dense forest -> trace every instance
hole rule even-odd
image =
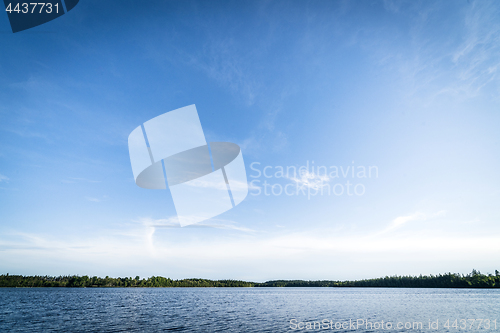
[[[0,287],[251,287],[255,285],[254,283],[241,281],[229,280],[220,280],[216,281],[204,279],[191,279],[173,280],[169,278],[155,276],[145,279],[141,279],[138,275],[134,278],[130,277],[118,278],[111,278],[107,276],[105,278],[84,276],[61,276],[57,277],[43,276],[31,276],[9,275],[0,275]]]
[[[500,288],[500,273],[495,269],[495,275],[489,274],[482,274],[478,271],[474,270],[465,276],[457,273],[450,273],[426,276],[387,276],[383,278],[379,278],[351,281],[314,281],[286,280],[270,281],[259,284],[259,286],[268,287],[382,287],[405,288]]]
[[[500,274],[497,269],[494,274],[482,274],[478,271],[474,270],[466,275],[453,273],[425,276],[388,276],[380,278],[351,281],[331,281],[327,280],[321,281],[283,280],[269,281],[262,283],[249,282],[234,280],[183,279],[179,280],[156,276],[145,279],[138,277],[111,278],[107,276],[105,278],[84,276],[61,276],[57,277],[43,276],[0,275],[0,287],[384,287],[407,288],[500,288]]]

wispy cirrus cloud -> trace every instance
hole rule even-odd
[[[2,174],[0,174],[0,182],[8,182],[10,179],[6,176]]]
[[[184,227],[185,228],[211,228],[233,230],[241,231],[246,232],[255,232],[255,230],[241,226],[236,225],[236,222],[228,220],[222,219],[212,218],[205,221]],[[148,217],[141,217],[133,221],[149,228],[181,228],[181,226],[177,217],[178,216],[172,216],[167,218],[161,219],[155,219]]]
[[[394,34],[394,40],[388,41],[380,29],[392,29],[386,25],[371,30],[366,27],[361,28],[369,38],[356,38],[357,43],[371,52],[372,56],[379,65],[397,73],[401,84],[402,92],[405,98],[414,97],[416,101],[422,100],[427,104],[440,97],[450,97],[464,99],[475,98],[489,87],[496,93],[500,85],[499,77],[500,61],[500,24],[498,20],[500,9],[496,1],[487,0],[462,2],[459,7],[443,2],[425,3],[384,0],[384,8],[391,14],[405,19],[408,23]]]
[[[304,170],[304,172],[300,172],[299,175],[295,176],[288,177],[288,179],[294,182],[298,187],[303,188],[310,188],[316,190],[318,190],[325,186],[330,180],[329,175],[322,175]]]
[[[205,188],[210,188],[214,189],[227,191],[227,186],[225,182],[220,183],[222,182],[209,181],[201,179],[195,179],[188,182],[184,183],[185,184],[192,187]]]
[[[103,196],[98,198],[94,197],[85,197],[86,200],[92,202],[96,202],[96,203],[105,201],[109,199],[109,197],[107,196]]]
[[[430,214],[426,214],[422,212],[416,212],[412,214],[403,216],[396,217],[391,223],[391,224],[379,233],[377,235],[398,229],[408,223],[412,221],[423,221],[436,218],[446,216],[446,210],[442,210],[435,213]]]
[[[500,66],[500,24],[498,20],[500,13],[500,9],[496,6],[495,2],[483,1],[473,1],[471,7],[466,13],[464,20],[464,26],[466,31],[464,40],[452,56],[453,63],[457,66],[458,72],[458,78],[464,82],[474,91],[478,91],[487,84],[497,78],[497,72]]]
[[[175,216],[171,216],[171,217],[160,219],[154,219],[150,217],[141,217],[137,219],[134,219],[133,222],[141,224],[147,227],[180,227],[180,225],[177,217]]]
[[[60,182],[65,183],[67,184],[83,182],[86,183],[99,183],[102,181],[93,180],[82,178],[69,177],[65,179],[60,180],[62,181]]]

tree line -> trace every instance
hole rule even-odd
[[[0,287],[252,287],[255,283],[233,280],[216,280],[200,279],[196,278],[190,279],[175,280],[159,276],[154,276],[147,278],[133,277],[113,278],[107,276],[103,278],[95,276],[91,277],[87,276],[60,276],[56,277],[46,276],[33,276],[11,275],[7,274],[0,276]]]
[[[482,274],[478,271],[472,269],[472,272],[466,275],[455,273],[450,273],[434,275],[406,276],[388,276],[381,278],[368,279],[353,281],[327,281],[329,280],[320,281],[282,280],[270,281],[262,283],[261,286],[272,287],[380,287],[403,288],[500,288],[500,274],[498,270],[495,270],[495,275],[489,274]]]
[[[277,280],[260,283],[235,280],[212,280],[195,278],[175,280],[159,276],[154,276],[147,278],[134,277],[112,278],[108,276],[104,278],[93,276],[60,276],[56,277],[44,276],[0,275],[0,287],[381,287],[404,288],[500,288],[500,272],[495,269],[495,275],[489,274],[483,274],[473,269],[472,272],[466,275],[455,273],[449,273],[436,275],[404,276],[388,276],[380,278],[351,281],[333,281],[329,280],[315,281],[293,280]]]

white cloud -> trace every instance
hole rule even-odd
[[[405,216],[401,216],[394,219],[391,226],[393,228],[397,228],[410,221],[422,220],[426,220],[427,216],[422,213],[418,212],[411,215]]]
[[[383,3],[386,10],[393,13],[398,13],[402,4],[402,2],[401,1],[389,0],[384,0]]]
[[[316,190],[318,190],[325,186],[331,179],[326,175],[322,175],[313,173],[306,170],[304,170],[296,177],[287,177],[291,180],[296,183],[297,186],[301,188],[310,188]]]
[[[180,225],[177,217],[176,216],[172,216],[164,219],[155,219],[148,217],[142,217],[137,219],[132,221],[146,226],[151,227],[180,227]]]
[[[251,183],[234,180],[231,180],[229,185],[232,192],[243,192],[247,190],[252,190],[261,188]]]
[[[212,218],[201,222],[184,227],[185,228],[207,228],[207,227],[219,229],[224,229],[241,231],[246,232],[254,232],[256,231],[245,227],[234,225],[237,224],[233,221],[226,220],[222,219]],[[143,225],[147,227],[156,228],[181,228],[181,226],[177,217],[178,216],[174,216],[164,219],[155,219],[147,217],[145,218],[143,217],[133,221]]]
[[[10,180],[7,176],[0,174],[0,182],[8,182]]]
[[[403,237],[345,234],[326,229],[275,235],[263,234],[243,234],[237,237],[224,231],[211,233],[211,237],[199,237],[201,230],[192,228],[160,229],[150,226],[162,223],[171,223],[170,219],[162,220],[142,219],[145,225],[135,225],[123,231],[99,231],[96,235],[61,237],[46,235],[19,233],[15,235],[0,235],[0,247],[4,254],[0,260],[2,267],[9,270],[21,261],[33,268],[32,275],[39,266],[40,273],[58,274],[61,268],[75,267],[73,271],[62,271],[68,274],[93,274],[102,275],[129,274],[145,276],[158,275],[180,278],[195,276],[210,278],[241,278],[253,280],[264,280],[274,278],[336,279],[365,277],[367,269],[372,277],[394,272],[400,274],[428,272],[430,267],[438,266],[436,273],[448,271],[450,262],[460,263],[459,269],[466,273],[473,267],[488,271],[483,262],[494,262],[500,249],[500,240],[499,236],[469,237],[451,237],[443,234],[427,237],[412,235]],[[424,218],[413,214],[414,220]],[[397,220],[408,222],[411,218]]]
[[[94,183],[99,183],[102,181],[91,180],[83,178],[68,177],[70,178],[61,180],[61,182],[66,183],[75,183],[79,182]]]
[[[225,182],[222,183],[218,182],[209,181],[198,178],[184,183],[184,184],[192,187],[205,188],[210,188],[220,190],[227,190],[227,186]]]
[[[99,202],[106,201],[108,198],[108,196],[102,196],[101,198],[89,197],[85,197],[86,200],[93,202]]]
[[[447,212],[444,210],[442,210],[432,214],[427,214],[420,212],[416,212],[410,215],[396,217],[388,227],[379,233],[380,234],[388,232],[399,228],[411,221],[424,221],[426,220],[444,216]]]

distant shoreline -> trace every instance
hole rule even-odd
[[[191,288],[196,287],[214,287],[218,288],[237,287],[345,287],[400,288],[449,288],[462,289],[466,288],[481,289],[495,289],[500,288],[500,273],[497,269],[494,274],[482,274],[478,271],[474,270],[466,275],[455,273],[449,273],[426,276],[388,276],[381,278],[347,281],[321,280],[315,281],[293,280],[276,280],[259,283],[236,280],[212,280],[195,278],[175,280],[159,276],[154,276],[142,279],[138,276],[121,278],[78,276],[28,276],[4,274],[0,276],[0,288],[36,288],[40,287],[69,288],[108,288],[175,287]]]

